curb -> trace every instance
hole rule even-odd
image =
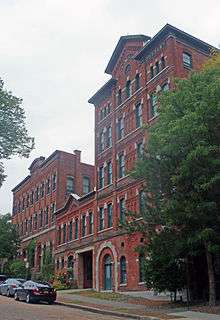
[[[125,313],[114,311],[109,310],[105,310],[93,307],[85,306],[77,304],[73,304],[61,302],[55,302],[56,305],[59,305],[71,308],[79,309],[81,310],[95,313],[100,314],[110,315],[123,318],[141,320],[161,320],[161,318],[150,316],[143,316],[132,314]]]

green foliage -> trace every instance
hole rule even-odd
[[[20,260],[16,260],[9,263],[9,268],[10,276],[12,277],[21,278],[25,279],[26,277],[26,273],[27,273],[25,265],[26,264],[22,261]]]
[[[6,214],[8,215],[0,215],[0,259],[9,259],[13,257],[17,252],[18,247],[19,243],[19,236],[16,227],[11,222],[11,218],[10,214]]]
[[[3,86],[4,85],[2,80],[0,80],[0,159],[10,159],[12,155],[18,155],[24,157],[28,157],[30,153],[34,146],[34,139],[28,136],[28,133],[25,126],[25,115],[24,111],[21,106],[22,100],[12,95],[12,93],[4,89]],[[0,162],[0,188],[5,178],[4,171],[2,162]]]
[[[54,276],[54,263],[51,250],[49,249],[51,248],[47,248],[44,253],[43,262],[42,269],[41,267],[41,272],[42,280],[45,281],[49,281],[53,280]]]
[[[145,209],[142,213],[143,220],[136,221],[134,215],[130,225],[130,229],[142,231],[148,237],[150,245],[149,249],[152,262],[146,266],[148,276],[150,276],[149,270],[154,273],[152,282],[152,286],[157,286],[156,273],[164,274],[167,263],[166,255],[170,256],[168,260],[175,263],[174,268],[179,266],[178,257],[182,259],[188,255],[194,255],[206,251],[219,253],[220,242],[220,141],[220,64],[216,63],[215,67],[207,67],[200,72],[193,72],[188,79],[176,81],[176,88],[174,92],[166,92],[160,96],[160,117],[156,123],[146,128],[150,134],[146,152],[143,159],[139,161],[133,176],[145,180],[145,190],[147,197]],[[155,229],[157,225],[162,225],[164,230],[172,230],[173,235],[176,239],[174,247],[170,246],[170,251],[158,249],[164,248],[162,239],[166,245],[168,240],[163,232],[156,233]],[[180,251],[175,252],[176,242]],[[175,270],[174,275],[182,269]],[[155,263],[158,272],[153,267]],[[211,287],[209,292],[214,291]]]
[[[36,245],[36,241],[32,239],[28,245],[27,248],[27,257],[29,265],[30,268],[34,267],[35,251]]]

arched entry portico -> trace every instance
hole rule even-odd
[[[96,289],[97,291],[102,290],[112,290],[117,291],[118,289],[118,271],[117,256],[117,252],[113,244],[109,241],[102,244],[99,249],[96,258]],[[110,280],[111,282],[111,289],[109,288],[110,284]]]

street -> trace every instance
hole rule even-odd
[[[119,318],[111,316],[97,314],[83,311],[76,309],[61,306],[57,305],[37,304],[28,304],[24,302],[17,302],[12,298],[8,298],[4,296],[0,296],[0,320],[75,320],[96,320],[100,319],[111,320],[119,320]]]

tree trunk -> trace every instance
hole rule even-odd
[[[213,258],[211,253],[209,252],[208,247],[208,243],[206,243],[205,246],[206,253],[207,265],[208,271],[209,289],[209,306],[215,306],[216,302],[215,282],[215,278],[213,262]]]

